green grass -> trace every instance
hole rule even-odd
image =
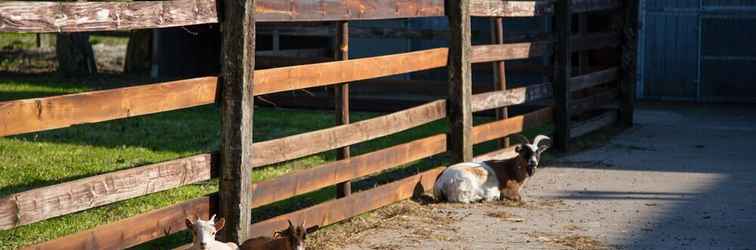
[[[0,36],[0,49],[7,49],[28,48],[32,48],[36,46],[36,35],[28,33],[2,33]]]
[[[0,138],[0,197],[35,188],[132,167],[159,162],[216,150],[219,145],[219,109],[213,105],[126,119],[78,126],[50,131]],[[218,188],[216,181],[208,181],[112,204],[0,232],[0,249],[11,249],[60,237],[215,192]],[[333,112],[264,108],[255,108],[254,141],[261,141],[329,127],[336,124]],[[89,82],[65,81],[52,78],[25,78],[12,80],[0,80],[0,101],[73,93],[118,85],[94,85]],[[447,129],[443,120],[400,133],[353,146],[355,155],[443,132]],[[255,220],[259,220],[331,199],[336,195],[332,187],[253,210]],[[308,168],[335,159],[335,154],[329,152],[275,165],[254,171],[253,177],[255,181],[276,177],[298,169]],[[355,183],[356,190],[364,189],[443,164],[446,159],[442,156],[438,156]],[[139,249],[153,249],[184,244],[189,240],[189,234],[182,233],[135,247]],[[486,143],[475,147],[478,154],[495,149],[493,143]],[[374,113],[354,113],[353,120],[360,120],[381,115]],[[477,123],[491,119],[481,118]],[[533,130],[529,136],[542,130]]]

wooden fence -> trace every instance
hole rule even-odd
[[[365,191],[352,194],[349,181],[446,152],[454,162],[473,160],[472,145],[503,138],[526,129],[555,122],[557,144],[565,150],[570,139],[617,122],[623,125],[632,125],[637,1],[603,0],[507,1],[495,0],[431,0],[415,1],[393,0],[318,1],[300,0],[257,0],[239,1],[178,0],[139,2],[0,2],[0,32],[76,32],[155,28],[219,22],[223,31],[223,67],[221,75],[59,96],[0,102],[0,137],[59,128],[80,124],[105,121],[217,103],[221,105],[222,140],[220,151],[113,172],[22,192],[0,199],[0,229],[4,230],[209,179],[213,169],[219,170],[220,192],[28,247],[32,249],[123,249],[187,229],[182,221],[189,215],[207,216],[218,212],[227,219],[227,229],[221,237],[236,242],[284,229],[287,219],[307,221],[310,226],[326,226],[412,196],[418,188],[429,191],[443,166]],[[339,86],[337,106],[341,126],[261,142],[252,143],[253,96],[331,85]],[[339,21],[340,52],[337,61],[255,70],[254,22],[298,22],[303,21]],[[449,70],[449,98],[354,123],[349,123],[349,89],[346,83],[443,67]],[[349,21],[424,17],[448,16],[450,47],[359,59],[348,59]],[[551,83],[507,89],[503,61],[549,55],[553,57]],[[338,184],[339,198],[250,225],[251,209]],[[449,134],[439,134],[352,157],[348,146],[406,130],[444,118],[449,122]],[[319,153],[339,149],[339,160],[253,184],[250,177],[251,169]],[[527,17],[552,15],[555,34],[530,34],[525,37],[547,39],[517,43],[504,43],[501,21],[507,17]],[[571,55],[603,48],[614,49],[622,60],[616,65],[605,65],[594,69],[579,60],[580,76],[573,76]],[[471,89],[471,64],[494,62],[498,73],[495,91],[473,95]],[[497,26],[495,44],[470,46],[470,16],[495,18]],[[614,13],[613,30],[589,34],[581,27],[576,34],[571,28],[573,19],[594,12]],[[506,107],[553,97],[554,105],[519,116],[507,117]],[[471,125],[473,112],[499,109],[499,120],[476,126]],[[503,148],[474,158],[484,160],[508,153],[506,142],[502,142]]]

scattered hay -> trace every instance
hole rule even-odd
[[[588,250],[593,250],[608,249],[606,245],[599,241],[587,236],[576,235],[572,235],[556,239],[555,243],[575,249]]]
[[[496,218],[505,219],[512,218],[512,213],[504,211],[493,211],[486,213],[487,216]]]
[[[501,219],[505,221],[512,222],[523,222],[526,220],[523,218],[517,217],[512,214],[512,213],[504,211],[492,211],[485,214],[487,215],[487,216]]]
[[[582,228],[574,224],[569,224],[562,226],[565,230],[572,231],[577,231],[582,230]]]
[[[308,234],[307,245],[309,249],[340,249],[349,244],[353,244],[362,242],[366,231],[376,229],[399,229],[403,231],[410,229],[409,234],[404,236],[407,238],[429,239],[427,238],[443,240],[449,237],[443,237],[435,233],[433,229],[418,226],[418,224],[426,224],[436,226],[446,225],[460,220],[450,213],[439,210],[431,206],[425,206],[413,201],[403,201],[360,216],[355,217],[342,223],[326,227],[309,235]],[[374,249],[396,249],[399,247],[394,244],[384,244],[370,247]]]
[[[610,248],[602,242],[596,240],[589,236],[573,234],[572,235],[562,236],[556,234],[546,233],[529,233],[528,235],[533,238],[537,240],[542,242],[560,245],[566,247],[573,249],[584,250],[605,250]]]

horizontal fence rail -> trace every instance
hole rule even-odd
[[[532,85],[526,87],[522,87],[498,91],[488,92],[474,95],[471,99],[472,112],[476,112],[514,105],[521,104],[551,97],[552,86],[549,82],[544,84]]]
[[[486,45],[480,45],[472,46],[472,63],[478,63],[498,61],[509,60],[524,59],[543,56],[548,52],[550,52],[550,47],[551,43],[547,42],[535,42],[531,43],[502,44]]]
[[[217,23],[217,16],[215,0],[174,0],[170,1],[113,2],[42,2],[18,1],[0,2],[0,32],[66,32],[127,30],[147,28],[160,28],[212,23]]]
[[[176,160],[118,171],[59,184],[35,189],[11,195],[0,199],[0,230],[4,230],[19,226],[108,204],[170,189],[193,183],[210,179],[211,171],[212,155],[204,154]]]
[[[373,152],[351,157],[347,159],[327,163],[317,167],[299,171],[270,180],[262,181],[252,185],[253,202],[252,207],[258,207],[310,192],[342,182],[362,177],[405,164],[445,152],[446,134],[437,135],[394,146]]]
[[[553,5],[552,1],[548,0],[522,1],[483,0],[470,0],[470,16],[497,17],[528,17],[552,14],[553,12]]]
[[[215,193],[214,195],[198,198],[180,203],[166,208],[155,210],[111,223],[42,243],[25,248],[33,250],[64,250],[75,249],[88,250],[111,249],[123,249],[131,247],[162,237],[179,232],[186,229],[185,219],[190,216],[196,216],[207,219],[211,214],[215,214],[217,210],[213,205],[218,203]]]
[[[436,101],[427,104],[379,117],[321,130],[291,136],[257,143],[253,144],[253,159],[252,163],[254,167],[262,166],[293,159],[342,147],[347,146],[403,131],[415,127],[426,124],[445,117],[446,107],[444,101]]]
[[[575,124],[571,129],[570,138],[577,138],[597,130],[608,126],[616,122],[618,118],[617,110],[608,110],[603,113],[593,118],[583,122]]]
[[[307,88],[317,87],[394,75],[438,68],[446,66],[448,50],[444,48],[432,49],[398,54],[340,61],[268,69],[255,71],[255,95],[261,95]]]
[[[570,114],[572,115],[584,113],[584,112],[598,109],[615,108],[611,107],[616,103],[619,96],[619,91],[616,87],[611,89],[605,90],[580,99],[573,100],[570,104]]]
[[[213,23],[217,23],[216,0],[173,0],[171,1],[125,2],[28,2],[18,1],[0,2],[0,32],[71,32],[104,31],[160,28]],[[256,22],[289,22],[391,19],[444,16],[444,0],[405,1],[401,0],[353,0],[349,1],[273,0],[256,0]],[[553,14],[553,1],[523,1],[473,0],[470,6],[470,15],[478,16],[523,17]],[[572,8],[575,13],[610,10],[623,6],[620,0],[573,0]]]
[[[608,69],[579,76],[571,78],[569,83],[570,87],[570,91],[572,92],[604,84],[615,81],[619,79],[619,67],[613,67]]]
[[[174,110],[215,103],[216,99],[217,83],[217,77],[204,77],[198,78],[155,84],[96,91],[49,97],[19,100],[0,102],[0,136],[5,136],[61,128],[79,124],[98,122]]]

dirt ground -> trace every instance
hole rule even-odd
[[[466,205],[454,204],[422,204],[410,201],[400,203],[340,225],[318,231],[309,238],[312,249],[756,249],[756,163],[756,109],[752,106],[700,105],[661,105],[645,104],[637,111],[636,126],[615,137],[606,145],[546,162],[525,189],[527,203],[523,205],[500,203]]]

